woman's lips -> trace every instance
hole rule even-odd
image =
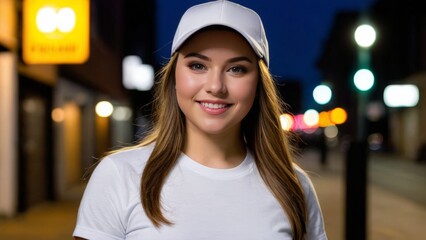
[[[222,103],[206,102],[201,101],[199,102],[198,102],[203,110],[208,113],[211,114],[218,115],[216,114],[221,114],[227,111],[231,105],[231,104]]]

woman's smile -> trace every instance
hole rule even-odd
[[[201,107],[206,113],[214,115],[218,115],[226,112],[232,105],[231,104],[212,102],[200,101],[196,101],[200,104]]]

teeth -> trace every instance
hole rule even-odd
[[[202,102],[201,104],[206,107],[209,108],[214,109],[225,108],[226,106],[226,104],[220,104],[206,103]]]

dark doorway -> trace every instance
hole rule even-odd
[[[30,207],[42,202],[53,199],[53,171],[52,148],[52,122],[50,118],[52,102],[52,88],[41,83],[36,82],[23,76],[19,76],[19,140],[18,148],[19,152],[18,173],[19,178],[18,201],[18,211],[24,211]]]

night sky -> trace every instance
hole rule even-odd
[[[270,50],[270,68],[273,75],[286,79],[297,79],[302,82],[303,94],[303,103],[302,105],[305,109],[317,106],[314,102],[312,96],[312,92],[315,87],[321,83],[321,77],[315,66],[315,62],[321,52],[322,43],[324,42],[328,34],[336,12],[344,10],[364,10],[368,8],[374,0],[269,0],[265,1],[253,0],[235,0],[235,2],[242,4],[256,11],[261,17],[265,28]],[[173,38],[174,32],[181,16],[187,8],[195,4],[201,3],[207,1],[195,0],[177,1],[161,0],[157,0],[157,37],[157,48],[156,55],[157,61],[164,62],[164,59],[170,57],[171,42]]]

